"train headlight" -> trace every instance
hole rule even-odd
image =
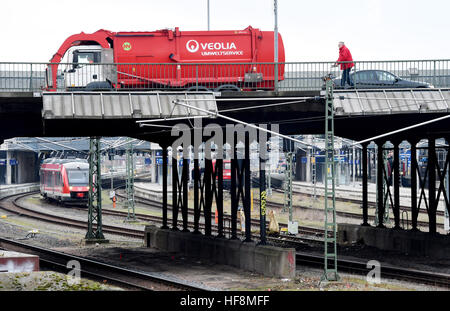
[[[69,190],[72,191],[73,187],[71,186],[69,186]]]

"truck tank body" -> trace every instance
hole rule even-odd
[[[180,31],[177,27],[173,30],[166,29],[150,32],[112,32],[100,30],[92,35],[105,33],[105,39],[113,50],[114,72],[114,81],[115,87],[124,88],[146,88],[160,85],[164,87],[187,88],[200,85],[208,88],[212,88],[222,85],[234,85],[242,89],[251,84],[252,88],[271,89],[274,85],[274,31],[261,31],[250,26],[243,30],[217,31]],[[278,36],[279,50],[278,80],[284,80],[284,71],[285,53],[281,35]],[[104,43],[98,43],[104,47]]]

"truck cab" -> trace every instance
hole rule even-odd
[[[64,79],[64,85],[66,89],[110,89],[113,82],[112,76],[108,74],[108,67],[112,68],[114,66],[105,66],[104,63],[112,63],[113,59],[113,54],[112,49],[105,49],[98,45],[78,45],[70,48],[67,52],[67,63],[63,65],[62,72]]]

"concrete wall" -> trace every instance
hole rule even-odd
[[[18,162],[17,171],[17,178],[16,183],[26,183],[35,182],[39,181],[39,174],[38,176],[39,169],[39,165],[38,158],[36,153],[29,151],[31,152],[16,152],[16,158]]]
[[[5,151],[1,158],[6,159],[6,165],[2,166],[1,165],[0,174],[3,174],[0,178],[0,184],[4,184],[8,185],[13,184],[19,184],[37,182],[39,181],[39,169],[40,165],[37,154],[33,152],[29,151]],[[15,159],[18,164],[16,165],[10,165],[10,160]]]
[[[36,191],[40,190],[39,183],[29,183],[27,184],[23,184],[19,186],[17,185],[1,185],[0,188],[0,199],[7,196],[23,193],[32,191]]]
[[[422,256],[431,256],[435,258],[441,258],[448,259],[450,255],[450,236],[440,235],[431,235],[425,232],[413,232],[405,230],[395,230],[388,228],[380,228],[356,225],[352,224],[338,224],[338,243],[344,245],[357,242],[361,242],[369,246],[375,247],[381,250],[387,250]]]
[[[204,259],[219,264],[228,265],[245,270],[258,273],[271,277],[292,278],[295,276],[296,266],[296,256],[295,249],[270,246],[262,246],[252,242],[246,243],[239,240],[231,240],[223,238],[208,237],[200,234],[196,234],[157,228],[156,226],[146,226],[145,231],[145,245],[166,251],[180,253],[185,256]]]

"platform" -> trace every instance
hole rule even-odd
[[[362,200],[362,182],[359,181],[354,184],[346,185],[342,185],[336,186],[336,198],[344,200]],[[293,191],[311,195],[313,192],[313,184],[308,182],[298,181],[293,181]],[[400,202],[402,206],[411,206],[411,189],[404,187],[400,187]],[[368,201],[374,203],[376,202],[376,183],[368,183]],[[316,183],[316,193],[319,195],[323,195],[324,191],[324,185],[321,183]],[[445,207],[445,202],[442,196],[438,205],[438,210],[444,211]],[[428,190],[424,189],[426,197],[428,197]],[[393,187],[391,187],[391,192],[393,195]]]
[[[38,191],[39,189],[39,183],[26,183],[24,184],[16,184],[4,185],[0,185],[0,198],[2,198],[11,195],[34,191]]]
[[[158,184],[159,183],[143,182],[135,182],[134,184],[135,194],[136,196],[148,199],[158,199],[162,198],[163,194],[163,190],[162,185]],[[171,187],[168,187],[167,192],[168,192],[168,196],[171,197]]]
[[[0,250],[0,272],[7,272],[11,273],[18,272],[28,272],[39,271],[39,257],[35,255],[20,253],[12,251],[8,251]]]
[[[389,228],[380,228],[369,226],[365,226],[350,224],[338,224],[338,242],[341,246],[359,242],[365,245],[375,247],[381,250],[390,251],[397,251],[402,253],[437,258],[448,259],[450,256],[450,236],[437,234],[432,236],[427,232],[417,232],[406,230],[396,230]]]

